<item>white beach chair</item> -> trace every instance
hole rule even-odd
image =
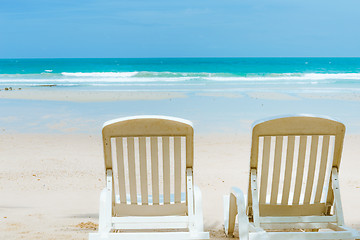
[[[99,228],[98,233],[90,233],[89,240],[102,239],[120,239],[124,240],[151,239],[209,239],[209,233],[203,231],[203,220],[200,189],[193,184],[193,128],[191,122],[182,119],[162,116],[137,116],[133,117],[116,119],[105,123],[102,131],[104,148],[106,175],[106,188],[101,192],[100,201]],[[187,193],[182,193],[183,189]]]
[[[259,123],[253,127],[248,194],[246,205],[244,195],[240,189],[233,187],[230,195],[224,197],[224,224],[226,235],[232,236],[234,231],[236,216],[238,214],[239,234],[239,239],[274,239],[278,240],[287,239],[353,239],[360,238],[359,232],[344,225],[343,213],[340,196],[338,174],[345,131],[345,126],[341,123],[330,119],[307,116],[295,116],[273,119]]]

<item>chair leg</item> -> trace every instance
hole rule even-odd
[[[236,200],[236,197],[232,194],[228,195],[225,195],[224,198],[224,227],[226,236],[233,236],[235,225],[236,215],[237,217],[238,211]]]
[[[202,232],[204,231],[203,220],[202,200],[202,196],[200,188],[196,185],[194,185],[194,208],[195,214],[194,212],[195,222],[195,228],[197,232]]]
[[[230,195],[224,197],[224,224],[225,232],[227,236],[232,236],[234,231],[235,225],[236,215],[238,216],[239,230],[239,238],[242,240],[249,240],[249,222],[248,217],[246,214],[246,209],[244,196],[241,190],[237,188],[232,188],[232,191]]]
[[[99,232],[109,232],[110,229],[108,225],[108,221],[106,212],[107,206],[107,190],[106,188],[101,191],[100,198],[99,216]]]

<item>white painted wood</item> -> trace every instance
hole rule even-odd
[[[283,140],[283,136],[276,136],[275,150],[274,161],[274,167],[272,179],[272,184],[271,193],[270,204],[276,204],[277,202],[279,186],[280,173],[281,161],[282,152]]]
[[[152,194],[153,204],[155,205],[159,204],[159,175],[158,170],[159,172],[158,161],[158,138],[156,137],[152,137],[150,138],[151,148],[151,166],[152,186]]]
[[[174,215],[183,216],[187,215],[188,208],[186,204],[187,203],[169,204],[160,204],[156,205],[148,204],[143,204],[139,203],[138,205],[132,204],[115,204],[114,209],[115,213],[116,211],[116,216],[122,217],[133,216],[163,216]]]
[[[209,234],[205,232],[198,233],[200,232],[193,233],[187,232],[140,232],[135,234],[133,233],[129,233],[125,232],[123,233],[109,233],[105,234],[97,233],[93,233],[89,235],[89,240],[100,240],[104,239],[113,240],[137,240],[141,239],[154,240],[167,240],[172,239],[170,240],[197,239],[209,239]]]
[[[315,170],[316,164],[316,160],[317,155],[318,145],[319,136],[317,135],[313,135],[312,138],[311,143],[310,156],[309,167],[308,171],[306,187],[305,191],[304,204],[309,204],[313,187]]]
[[[316,204],[299,204],[295,205],[279,204],[259,204],[259,208],[261,213],[261,216],[298,216],[319,215],[317,216],[323,215],[326,210],[326,205],[323,203],[318,203]]]
[[[193,187],[194,185],[194,216],[195,232],[203,232],[204,230],[203,215],[202,200],[202,196],[200,188],[196,185],[194,183]]]
[[[185,229],[189,227],[189,216],[162,216],[160,217],[125,217],[127,218],[121,217],[113,217],[111,220],[115,229],[133,229],[131,230],[139,229],[137,230],[144,229],[180,229],[184,228]]]
[[[223,210],[225,236],[232,236],[234,231],[236,215],[238,214],[237,209],[235,196],[231,195],[224,195],[223,198]],[[231,206],[232,208],[229,207]]]
[[[299,204],[300,200],[300,196],[301,192],[302,184],[304,169],[305,160],[307,136],[300,136],[299,150],[298,159],[297,170],[296,174],[295,187],[294,191],[293,204]]]
[[[340,190],[338,176],[338,172],[336,167],[333,167],[332,170],[331,175],[332,173],[331,179],[332,177],[332,186],[334,194],[335,202],[334,207],[335,205],[335,214],[337,219],[337,223],[339,226],[343,226],[344,224],[343,212],[342,207],[340,194]]]
[[[131,204],[137,204],[137,193],[136,182],[135,163],[135,155],[134,142],[134,138],[132,137],[128,137],[127,140],[127,145],[128,161],[129,181],[130,192],[130,196]]]
[[[106,188],[103,189],[100,196],[99,219],[99,232],[101,233],[105,233],[110,232],[111,228],[112,207],[112,189],[113,191],[112,184],[112,170],[107,170],[106,173]]]
[[[262,223],[262,227],[267,230],[286,230],[299,231],[299,229],[303,229],[301,230],[305,231],[305,229],[327,229],[329,225],[329,223],[314,223],[292,222],[288,223],[286,222],[280,223],[276,223],[270,222],[272,223]]]
[[[263,150],[262,167],[260,187],[260,203],[265,203],[266,201],[267,188],[268,174],[269,170],[270,152],[270,148],[271,138],[270,136],[266,136],[264,137]]]
[[[336,222],[336,217],[334,216],[297,216],[295,217],[261,217],[260,220],[261,223],[298,223],[296,222],[308,223],[312,222],[319,223],[323,223]]]
[[[330,141],[330,136],[323,136],[323,140],[321,154],[321,159],[319,173],[318,181],[315,198],[314,202],[317,203],[318,203],[321,201],[321,197],[324,190],[324,185],[326,169],[327,164],[329,147]]]
[[[333,120],[307,116],[295,116],[270,120],[254,126],[253,132],[250,162],[248,208],[247,214],[243,209],[245,205],[240,199],[244,199],[241,191],[231,192],[230,196],[224,197],[224,219],[225,233],[231,237],[234,230],[235,222],[235,216],[238,215],[239,229],[239,237],[246,239],[248,233],[249,239],[272,239],[276,240],[301,239],[355,239],[359,237],[359,232],[344,225],[339,186],[338,172],[345,129],[344,125]],[[284,181],[295,179],[291,176],[292,172],[294,151],[299,151],[295,180],[294,195],[292,204],[288,204],[290,187],[290,182],[283,183],[283,195],[280,205],[277,200],[278,185],[280,180],[280,159],[282,155],[282,137],[288,137]],[[276,136],[274,163],[274,169],[272,177],[272,189],[270,199],[270,203],[266,203],[266,187],[262,186],[267,184],[267,168],[270,168],[268,158],[270,141],[265,140]],[[259,137],[264,137],[264,141],[260,187],[260,204],[257,198],[257,180]],[[327,203],[320,203],[321,196],[323,191],[324,183],[317,183],[317,188],[313,187],[314,183],[315,170],[317,165],[319,166],[318,182],[330,177],[330,183]],[[329,147],[330,136],[335,136],[334,159],[331,177],[325,176]],[[305,167],[305,160],[307,153],[307,141],[308,135],[312,137],[309,154],[309,165]],[[304,170],[310,171],[305,173],[308,177],[305,189],[301,190],[304,173]],[[296,136],[300,137],[299,149],[295,149],[294,140]],[[319,136],[323,137],[322,149],[318,149]],[[304,203],[300,202],[301,192],[304,192]],[[318,151],[322,151],[319,159],[320,163],[315,163],[318,159]],[[335,210],[335,215],[329,213],[332,206]],[[250,221],[246,223],[239,216],[241,215]],[[311,197],[314,194],[314,203],[310,203]],[[247,227],[247,234],[241,232]],[[319,229],[327,229],[327,231],[319,231]],[[312,193],[314,188],[316,192]]]
[[[290,191],[291,184],[291,180],[293,168],[294,148],[295,140],[295,136],[289,136],[288,139],[287,149],[286,158],[285,172],[284,181],[284,185],[283,189],[282,196],[281,204],[284,205],[288,204]]]
[[[170,202],[170,146],[169,137],[163,137],[162,139],[163,159],[163,188],[164,202],[165,204],[169,204]]]
[[[186,171],[186,176],[187,180],[186,184],[187,188],[187,200],[188,208],[189,226],[189,231],[191,232],[195,231],[194,206],[193,184],[192,171],[192,169],[191,168],[187,168]],[[175,203],[176,201],[176,195],[175,197]]]
[[[246,214],[246,208],[245,199],[243,194],[240,189],[233,188],[232,190],[232,194],[235,196],[237,201],[236,202],[238,215],[239,231],[239,238],[242,240],[248,240],[249,236],[248,234],[249,230],[249,222],[248,218]]]
[[[136,116],[133,116],[120,118],[114,119],[107,121],[103,124],[103,128],[104,128],[110,125],[119,123],[120,122],[125,122],[130,120],[155,119],[167,120],[181,123],[191,126],[193,129],[193,125],[191,121],[185,119],[174,117],[169,116],[153,115],[140,115]]]
[[[148,203],[148,190],[147,173],[147,169],[146,150],[146,138],[144,137],[139,137],[139,154],[140,170],[140,174],[141,194],[141,200],[143,205],[147,205]]]
[[[90,233],[89,239],[122,239],[139,239],[143,238],[150,239],[209,239],[209,233],[203,231],[203,221],[200,190],[194,185],[192,173],[193,159],[193,127],[188,121],[169,117],[144,116],[119,119],[108,122],[104,125],[103,134],[105,165],[107,176],[107,187],[101,192],[99,222],[99,233]],[[169,137],[174,137],[175,141],[174,151],[176,183],[177,190],[171,195],[170,188],[170,151]],[[113,165],[112,161],[117,161],[119,176],[119,183],[120,203],[115,201],[114,185],[112,181],[114,177],[112,170]],[[140,183],[136,183],[136,169],[135,156],[139,156],[140,172]],[[181,137],[186,138],[186,158],[181,157]],[[111,138],[116,138],[116,159],[112,159],[111,144]],[[181,173],[182,160],[186,161],[186,179],[181,179]],[[129,183],[130,196],[131,204],[127,203],[125,180]],[[186,186],[187,201],[182,201],[181,186]],[[150,175],[152,197],[148,192],[148,174]],[[161,180],[163,180],[163,190],[164,196],[160,196],[159,187]],[[137,184],[140,184],[141,200],[138,201]],[[123,139],[127,139],[127,150],[124,155]],[[159,166],[163,167],[163,179],[159,178]],[[128,160],[128,174],[125,174],[125,165],[124,158]],[[161,137],[162,151],[158,150],[158,141]],[[150,138],[150,148],[147,149],[146,138]],[[147,164],[148,156],[151,165],[149,173]],[[139,139],[139,148],[134,141],[135,137]],[[176,202],[171,202],[171,196],[175,195]],[[166,232],[153,232],[157,229],[166,230]],[[124,178],[128,175],[129,179]]]
[[[315,239],[319,240],[320,239],[324,240],[335,239],[353,239],[351,232],[346,231],[344,232],[268,232],[268,234],[271,240],[273,239],[276,240],[308,240]]]
[[[175,203],[177,203],[181,202],[181,138],[179,137],[174,137],[174,173],[175,177],[174,178],[175,186],[174,191],[175,199]]]
[[[119,188],[120,202],[122,203],[126,203],[126,195],[125,180],[125,176],[124,157],[123,142],[123,138],[116,138],[116,153],[117,161],[118,181]]]
[[[234,233],[236,215],[238,216],[239,228],[239,237],[243,240],[247,240],[249,236],[249,229],[250,227],[248,218],[246,214],[245,198],[243,193],[240,189],[233,187],[231,191],[230,195],[224,196],[224,224],[225,232],[226,236],[233,236],[233,231]]]
[[[108,169],[112,168],[111,147],[111,143],[110,145],[111,138],[122,137],[149,137],[170,136],[168,137],[181,136],[186,137],[186,149],[187,153],[186,158],[186,167],[193,167],[193,128],[189,121],[170,117],[158,116],[160,117],[148,116],[135,116],[137,117],[132,117],[108,121],[110,122],[105,123],[102,131],[103,137],[104,154],[105,162],[105,168]]]
[[[251,183],[252,201],[252,207],[254,222],[255,227],[259,227],[260,226],[259,215],[259,207],[257,183],[257,174],[255,169],[251,169],[250,173],[251,175]]]
[[[109,232],[111,228],[112,207],[112,194],[113,189],[112,176],[112,170],[107,170],[106,175],[106,188],[102,191],[100,201],[100,206],[101,214],[99,214],[99,231],[102,232]]]

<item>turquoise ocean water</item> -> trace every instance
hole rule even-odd
[[[100,134],[102,124],[109,119],[133,115],[152,114],[167,115],[185,118],[193,121],[197,132],[209,133],[214,132],[241,133],[250,133],[251,125],[256,120],[272,116],[304,113],[319,115],[327,115],[345,123],[349,133],[360,133],[360,58],[167,58],[157,59],[0,59],[0,128],[0,132],[42,132],[59,133],[76,132]],[[1,97],[6,95],[4,89],[11,87],[24,95],[28,89],[57,91],[61,90],[60,94],[95,91],[118,93],[125,92],[180,92],[183,97],[170,97],[162,99],[134,99],[107,101],[55,101]]]
[[[0,88],[8,87],[37,88],[49,85],[70,90],[125,90],[130,91],[135,90],[152,91],[156,90],[195,91],[248,91],[274,89],[280,90],[287,89],[309,91],[323,90],[332,91],[351,89],[360,89],[360,58],[162,58],[152,59],[0,59]]]

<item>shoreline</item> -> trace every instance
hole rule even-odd
[[[234,133],[247,134],[251,129],[251,124],[258,120],[275,116],[306,114],[328,116],[344,123],[347,127],[347,132],[356,134],[360,132],[360,112],[355,110],[359,108],[360,94],[355,90],[353,94],[345,93],[321,93],[317,92],[309,94],[288,92],[240,91],[225,92],[217,91],[172,92],[166,91],[161,92],[143,91],[117,91],[61,90],[52,88],[39,90],[0,91],[0,132],[25,133],[88,133],[93,134],[97,133],[104,122],[115,118],[138,115],[161,115],[178,117],[187,119],[193,122],[198,132],[203,133]]]

